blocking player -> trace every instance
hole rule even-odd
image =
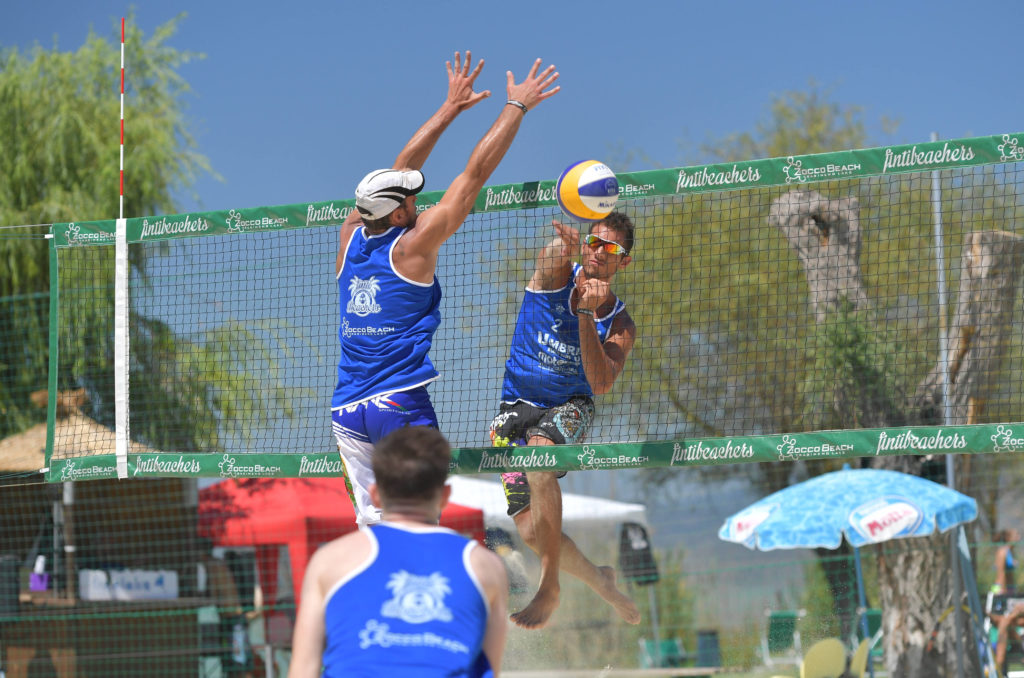
[[[413,425],[438,426],[426,386],[439,377],[427,354],[440,319],[441,287],[434,274],[441,245],[461,227],[482,187],[509,148],[527,112],[559,91],[554,65],[541,70],[541,59],[536,59],[522,83],[515,83],[512,71],[507,71],[507,99],[491,128],[476,145],[463,172],[456,177],[438,204],[417,215],[416,196],[425,184],[420,169],[444,130],[457,115],[490,95],[488,91],[476,93],[472,87],[483,66],[483,60],[471,71],[468,50],[463,65],[456,53],[454,70],[448,63],[449,90],[446,102],[412,137],[391,168],[369,172],[356,188],[356,208],[341,228],[336,267],[340,301],[340,355],[337,384],[332,399],[332,422],[360,524],[376,523],[381,517],[367,490],[373,481],[371,458],[374,443],[396,428]]]

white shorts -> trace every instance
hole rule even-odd
[[[356,514],[357,524],[361,526],[381,522],[381,510],[372,504],[368,487],[375,482],[372,467],[372,455],[375,444],[389,433],[404,426],[429,426],[437,428],[437,419],[425,387],[419,387],[411,390],[382,395],[361,403],[340,408],[332,412],[332,427],[345,468]]]

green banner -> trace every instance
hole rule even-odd
[[[1024,161],[1024,132],[991,136],[855,150],[671,169],[617,173],[621,199],[774,186],[797,185],[821,181]],[[134,243],[203,236],[340,225],[354,207],[354,200],[345,200],[127,219],[127,241]],[[488,212],[556,206],[555,180],[485,187],[476,198],[474,212]],[[100,221],[53,224],[56,247],[113,244],[116,221]],[[420,212],[440,201],[443,192],[422,193],[416,206]]]
[[[1024,452],[1024,423],[1007,424],[844,430],[723,438],[707,438],[661,442],[496,448],[464,448],[453,450],[452,474],[480,474],[513,471],[574,471],[662,467],[685,467],[757,462],[794,461],[800,459],[842,459],[913,454],[977,454]],[[208,477],[231,478],[268,477],[336,477],[344,473],[338,454],[160,454],[128,454],[129,477]],[[52,482],[116,477],[115,458],[112,454],[53,461],[46,477]]]

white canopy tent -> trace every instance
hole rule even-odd
[[[625,522],[636,522],[650,530],[644,505],[617,501],[577,494],[563,493],[562,497],[563,509],[562,513],[563,527],[571,534],[576,529],[600,528],[612,530],[611,534],[617,534],[618,524]],[[507,507],[501,483],[468,476],[451,476],[448,482],[452,487],[451,501],[462,505],[483,509],[485,526],[502,528],[514,533],[515,526],[511,517],[507,515]]]

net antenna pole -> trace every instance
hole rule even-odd
[[[117,477],[122,480],[128,476],[127,458],[129,437],[128,406],[129,304],[128,286],[129,272],[126,222],[123,211],[124,203],[124,88],[125,20],[122,16],[121,23],[120,83],[120,149],[119,182],[119,216],[116,222],[115,243],[115,309],[114,338],[115,424],[115,448]]]

